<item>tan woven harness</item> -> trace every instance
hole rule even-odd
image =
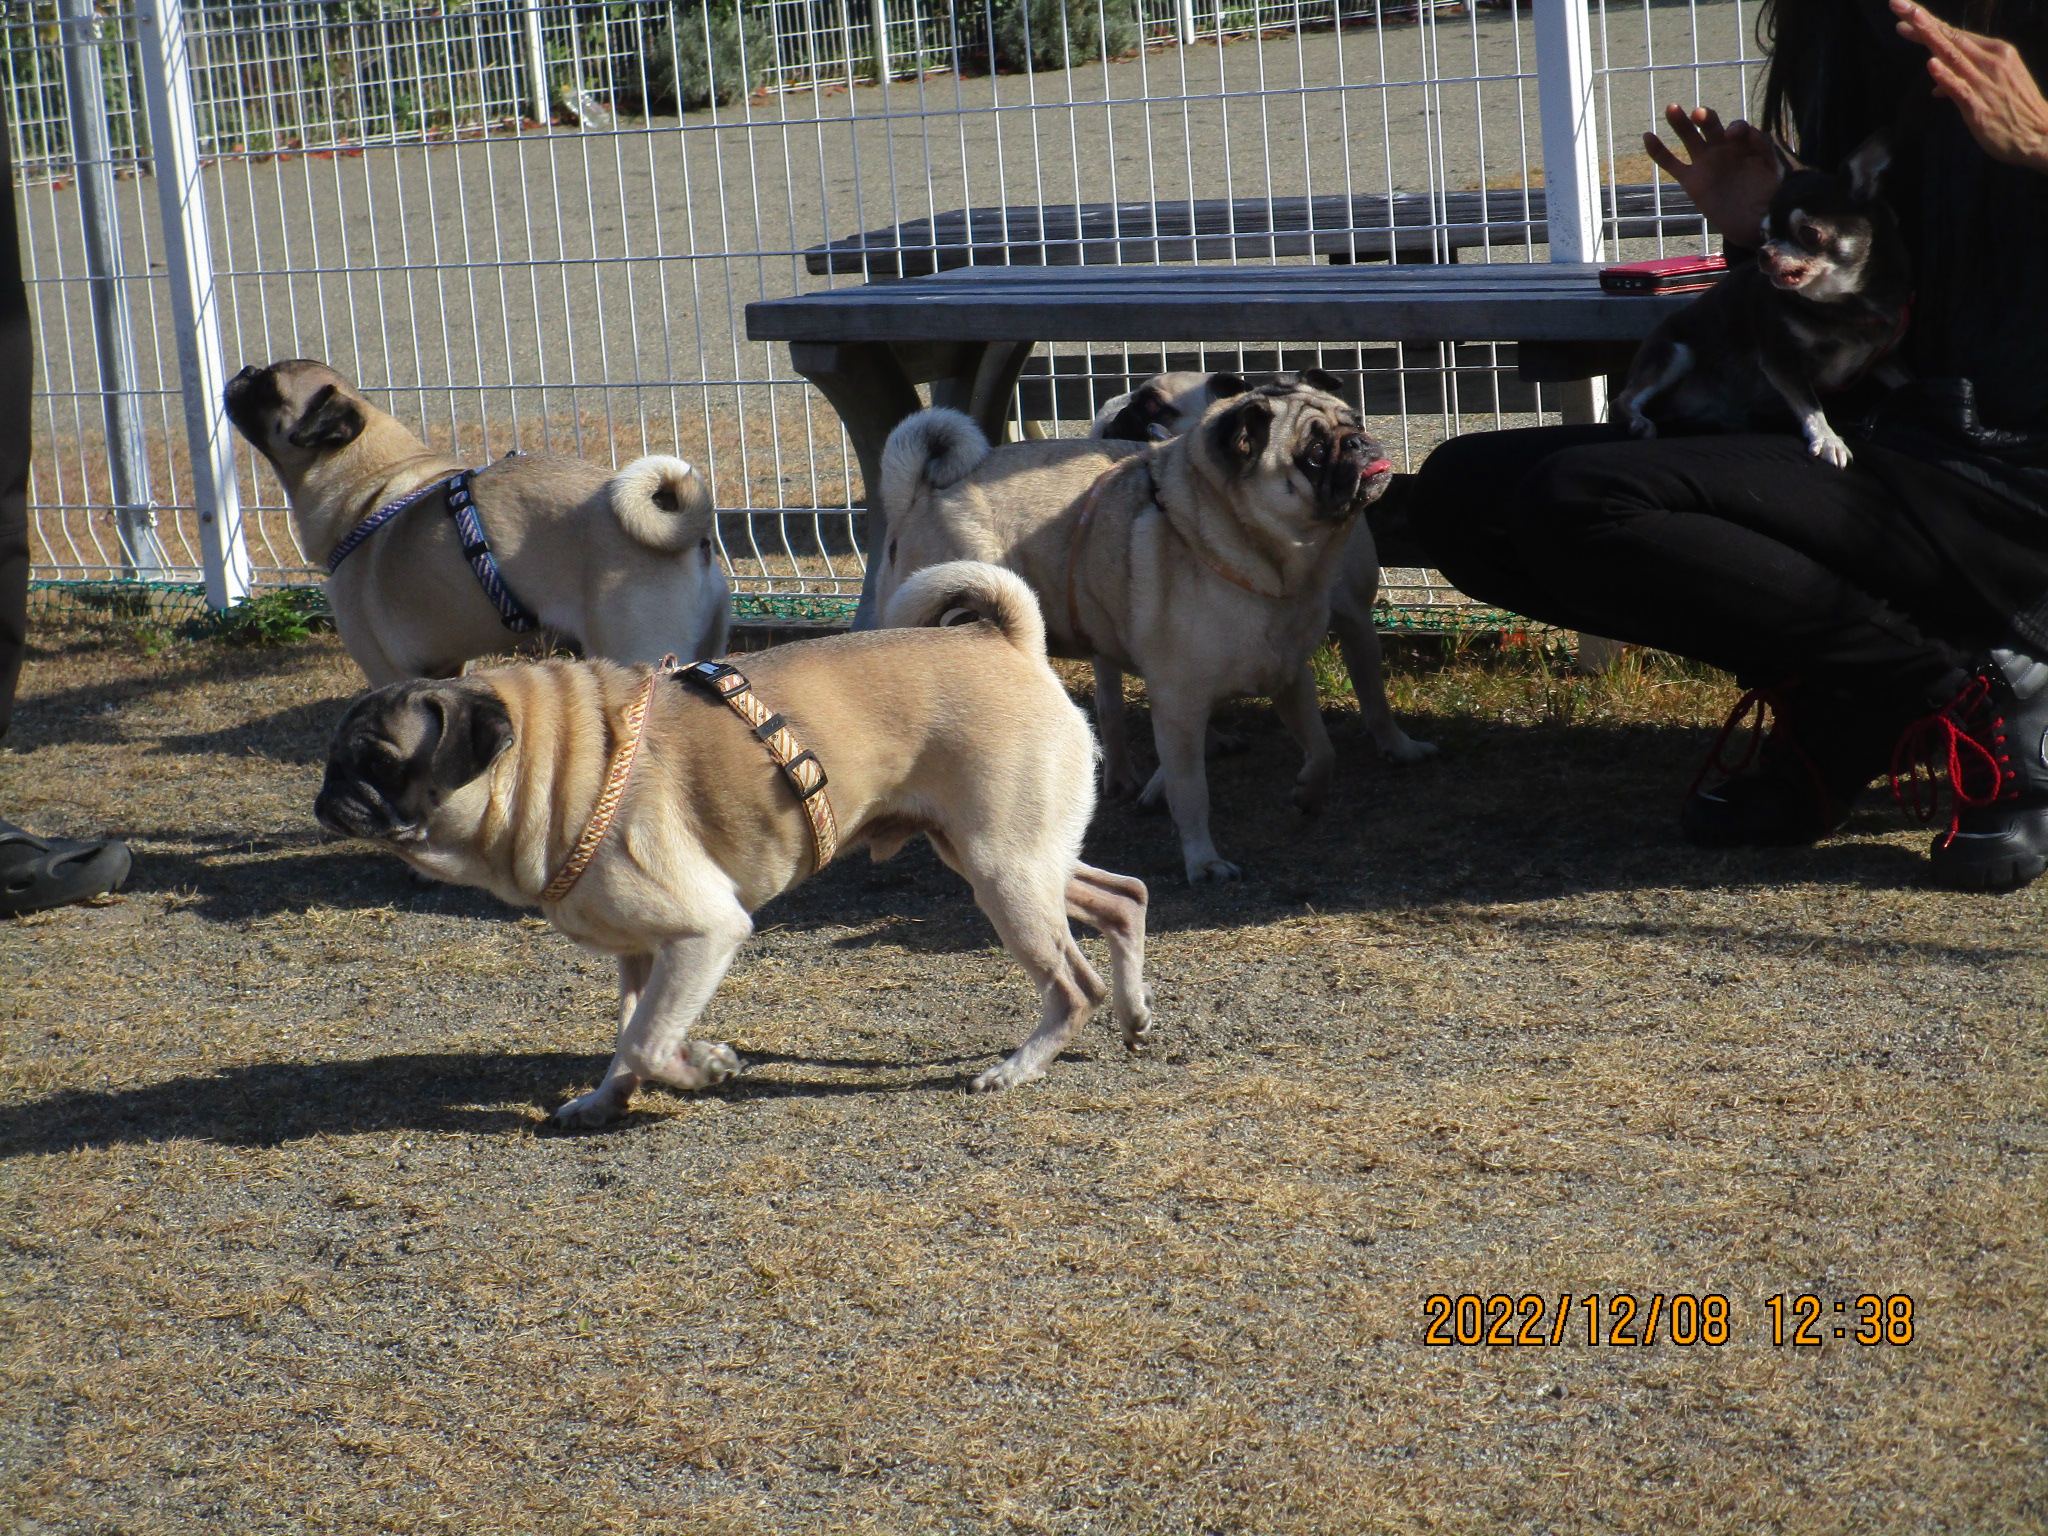
[[[781,714],[771,711],[753,691],[750,683],[738,669],[723,662],[701,662],[679,667],[671,656],[654,669],[625,716],[623,738],[608,767],[605,784],[586,824],[567,860],[540,895],[543,904],[562,901],[584,873],[612,823],[639,749],[654,691],[664,677],[676,677],[717,697],[745,721],[789,782],[810,823],[816,870],[822,870],[837,854],[839,834],[826,789],[828,778],[820,760],[802,746]]]

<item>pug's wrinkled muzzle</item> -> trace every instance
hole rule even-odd
[[[1372,439],[1360,430],[1341,435],[1325,479],[1323,503],[1329,518],[1340,519],[1357,513],[1384,491],[1392,472],[1392,466]]]
[[[368,786],[339,777],[330,771],[316,799],[314,809],[315,819],[324,829],[340,838],[376,841],[405,841],[418,836],[417,829],[396,816],[392,807]]]

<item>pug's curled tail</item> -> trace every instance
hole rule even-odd
[[[692,464],[674,456],[654,455],[635,460],[617,473],[609,483],[610,503],[618,523],[632,540],[655,553],[677,555],[699,545],[709,550],[717,532],[708,489]]]
[[[922,568],[907,579],[889,601],[884,620],[885,628],[946,627],[980,620],[993,624],[1018,650],[1041,660],[1045,654],[1045,632],[1037,599],[1025,582],[1005,568],[978,561],[956,561]]]
[[[979,465],[991,449],[980,427],[964,413],[947,408],[932,408],[908,417],[892,431],[884,447],[880,477],[884,508],[892,518],[907,508],[923,488],[944,489],[962,480]]]

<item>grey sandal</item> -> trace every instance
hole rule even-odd
[[[41,837],[0,820],[0,915],[22,915],[85,900],[117,890],[130,873],[131,857],[125,844],[115,839],[83,841]]]

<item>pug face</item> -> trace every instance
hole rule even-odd
[[[224,391],[224,406],[229,419],[289,483],[321,458],[347,446],[363,433],[369,419],[367,404],[342,376],[317,361],[297,358],[263,367],[247,366],[229,381]]]
[[[1312,369],[1300,375],[1287,375],[1211,406],[1199,430],[1204,456],[1238,496],[1282,523],[1306,519],[1336,525],[1358,514],[1387,488],[1393,468],[1378,444],[1364,431],[1357,412],[1338,394],[1339,380]]]
[[[1229,373],[1176,372],[1154,376],[1124,398],[1121,407],[1112,412],[1106,408],[1090,435],[1105,439],[1150,442],[1162,441],[1181,434],[1198,422],[1214,401],[1243,393],[1249,386],[1242,377]]]
[[[460,680],[400,682],[376,691],[349,708],[332,735],[323,785],[315,803],[315,816],[323,828],[339,836],[385,843],[401,849],[424,842],[433,815],[450,796],[482,775],[513,742],[514,731],[506,705],[487,685]]]

